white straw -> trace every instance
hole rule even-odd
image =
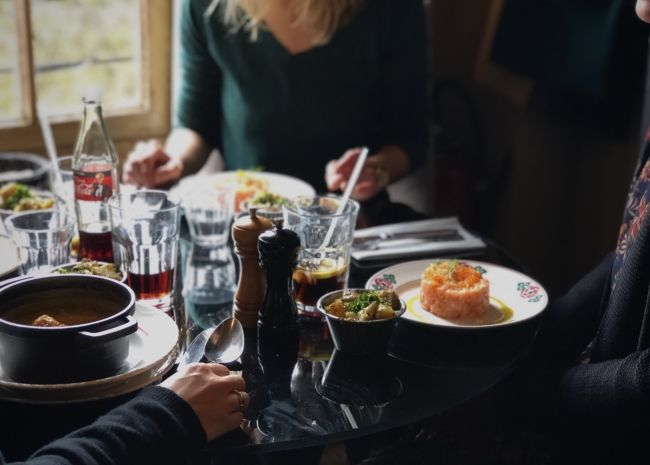
[[[62,180],[58,165],[58,158],[51,128],[47,117],[42,111],[38,111],[39,117],[38,117],[42,134],[45,144],[46,151],[50,159],[56,183],[58,188],[61,188],[62,184]]]
[[[354,167],[351,174],[342,197],[338,208],[337,209],[336,214],[339,215],[342,213],[353,190],[358,180],[360,174],[363,167],[369,151],[368,147],[363,147]]]
[[[347,204],[353,190],[357,182],[362,169],[364,165],[369,151],[368,147],[363,147],[352,171],[344,192],[342,196],[338,207],[335,213],[336,216],[342,214]],[[335,229],[337,218],[333,218],[321,247],[324,248],[330,241]]]

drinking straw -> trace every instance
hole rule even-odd
[[[62,185],[62,179],[58,164],[58,157],[50,124],[48,119],[44,112],[40,111],[38,113],[38,117],[42,134],[45,144],[46,151],[50,159],[55,180],[56,185],[60,188]]]
[[[333,218],[324,240],[321,246],[323,249],[329,242],[334,232],[335,227],[338,215],[342,214],[345,208],[353,190],[357,182],[362,169],[364,165],[369,151],[368,147],[364,146],[354,166],[343,194],[340,200],[339,205],[335,213],[336,218]]]

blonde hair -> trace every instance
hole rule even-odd
[[[366,0],[288,0],[288,6],[292,15],[292,26],[303,26],[314,35],[314,45],[321,45],[327,43],[338,29],[349,21],[360,9]],[[206,14],[211,15],[220,3],[224,3],[223,18],[224,23],[231,26],[236,30],[242,27],[249,30],[252,40],[256,40],[259,30],[264,24],[264,19],[270,0],[212,0]]]

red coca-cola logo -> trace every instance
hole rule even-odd
[[[75,171],[73,174],[75,193],[75,199],[79,200],[94,201],[102,201],[112,196],[113,186],[111,170],[104,171],[89,172]]]

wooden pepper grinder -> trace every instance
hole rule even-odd
[[[241,323],[244,328],[256,328],[259,309],[264,297],[266,286],[266,277],[259,265],[258,252],[258,239],[260,234],[272,227],[271,221],[256,214],[256,208],[249,208],[249,215],[244,215],[236,220],[232,228],[232,235],[236,253],[239,259],[240,271],[238,284],[234,299],[234,310],[235,316]]]

